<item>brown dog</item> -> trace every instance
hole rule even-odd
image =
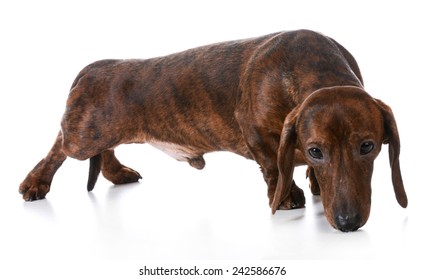
[[[372,164],[380,151],[382,143],[388,143],[393,185],[397,200],[402,207],[407,207],[407,198],[403,185],[399,163],[400,143],[395,120],[390,108],[379,100],[374,99],[363,90],[363,81],[356,62],[350,53],[333,39],[308,30],[272,34],[252,39],[226,42],[193,49],[167,56],[145,60],[107,60],[95,62],[82,70],[73,83],[57,139],[49,154],[29,174],[18,189],[25,200],[43,199],[49,190],[54,174],[68,156],[81,160],[90,159],[88,190],[93,190],[99,172],[115,184],[134,182],[141,178],[137,172],[121,164],[114,155],[114,147],[127,143],[148,143],[166,152],[178,160],[186,161],[195,168],[202,169],[205,164],[203,154],[214,151],[230,151],[256,161],[260,166],[267,184],[269,201],[273,213],[278,209],[304,208],[305,198],[302,190],[296,186],[292,178],[294,166],[307,164],[312,194],[321,194],[326,217],[332,226],[343,231],[354,231],[365,224],[370,213]]]

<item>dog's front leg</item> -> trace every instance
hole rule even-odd
[[[240,121],[240,125],[242,129],[245,140],[254,159],[260,166],[264,179],[267,184],[268,190],[269,206],[273,202],[277,184],[279,172],[277,162],[277,155],[279,139],[279,135],[270,133],[268,129],[258,127]],[[305,199],[303,191],[292,181],[290,194],[281,204],[280,209],[292,209],[305,207]]]

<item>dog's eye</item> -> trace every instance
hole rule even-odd
[[[360,149],[360,153],[361,155],[365,155],[369,153],[374,149],[374,145],[373,142],[369,141],[366,141],[362,143]]]
[[[308,150],[309,155],[313,158],[316,159],[322,159],[323,157],[323,155],[320,149],[318,148],[312,148]]]

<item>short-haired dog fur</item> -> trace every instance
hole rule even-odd
[[[162,57],[142,60],[102,60],[87,66],[79,74],[72,85],[61,124],[61,129],[51,150],[34,168],[21,184],[19,190],[25,200],[43,199],[49,191],[53,176],[67,157],[83,160],[90,159],[88,190],[93,190],[99,173],[115,184],[135,182],[141,178],[138,172],[121,164],[114,154],[114,148],[121,144],[134,143],[149,143],[181,161],[186,161],[195,168],[202,169],[205,164],[203,154],[215,151],[229,151],[256,161],[260,165],[268,190],[269,204],[273,213],[277,210],[304,207],[305,201],[304,193],[293,181],[294,166],[306,165],[312,193],[321,196],[326,218],[333,227],[342,231],[354,231],[363,226],[369,217],[371,202],[371,180],[374,161],[381,149],[382,144],[388,144],[393,187],[398,203],[403,207],[407,207],[407,197],[404,189],[399,162],[400,144],[396,122],[390,107],[381,101],[372,97],[364,90],[362,77],[356,61],[346,49],[334,40],[319,33],[307,30],[276,33],[256,38],[219,43],[196,48]]]

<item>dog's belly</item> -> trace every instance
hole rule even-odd
[[[157,140],[152,140],[145,142],[147,143],[172,157],[178,161],[187,162],[194,168],[201,169],[205,166],[205,162],[203,158],[203,155],[208,152],[212,152],[212,150],[204,150],[194,147],[181,145],[169,142],[165,142]],[[226,150],[240,155],[248,159],[253,159],[246,145],[237,145],[237,147],[233,147],[233,149]],[[219,149],[215,150],[218,151]]]

